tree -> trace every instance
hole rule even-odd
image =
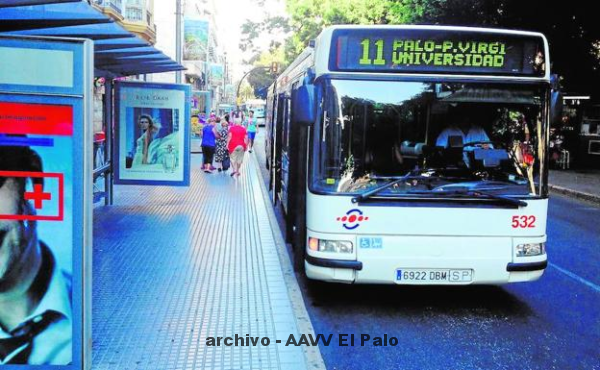
[[[291,30],[292,34],[281,44],[270,52],[283,48],[284,62],[289,63],[327,26],[339,24],[435,24],[492,27],[537,31],[544,33],[548,38],[551,50],[552,72],[562,75],[567,89],[580,92],[592,92],[595,86],[600,83],[600,29],[597,25],[597,18],[593,2],[576,2],[569,4],[539,0],[376,0],[285,0],[289,19],[280,17],[255,24],[248,22],[244,29],[247,38],[245,42],[251,44],[262,33],[275,33]]]
[[[252,99],[255,99],[254,90],[251,85],[247,82],[243,80],[241,87],[240,86],[239,98],[240,96],[242,102]]]
[[[277,76],[271,75],[270,67],[273,62],[276,62],[281,65],[284,61],[284,49],[280,46],[276,48],[256,55],[246,63],[252,65],[255,67],[263,67],[256,70],[248,76],[248,82],[253,87],[255,95],[260,98],[266,99],[267,89],[274,81]]]
[[[513,0],[488,0],[484,1],[466,0],[411,0],[396,2],[404,7],[405,14],[410,14],[405,20],[411,23],[446,24],[472,26],[488,26],[541,32],[547,36],[550,46],[553,73],[557,73],[563,76],[565,85],[568,90],[591,93],[595,85],[600,84],[600,57],[598,47],[600,40],[600,30],[598,26],[593,4],[589,2],[578,2],[567,5],[563,3],[538,0],[521,1]]]
[[[269,68],[273,62],[277,62],[281,66],[280,69],[285,68],[285,47],[283,43],[283,36],[287,35],[291,29],[287,18],[282,16],[268,16],[262,21],[247,20],[242,26],[242,38],[239,46],[242,51],[249,51],[253,53],[252,57],[244,63],[252,68],[263,67],[255,70],[247,77],[249,83],[252,87],[256,96],[262,98],[266,98],[267,87],[272,84],[276,77],[271,74]],[[275,35],[269,39],[270,42],[267,50],[260,50],[256,42],[262,36],[264,40],[266,35]],[[265,0],[254,0],[257,6],[265,7]]]
[[[590,92],[600,81],[600,29],[597,25],[595,7],[592,2],[578,2],[569,4],[536,0],[380,0],[286,0],[291,26],[294,33],[289,43],[286,57],[293,58],[303,50],[311,39],[315,38],[325,26],[337,24],[436,24],[493,27],[528,30],[542,32],[548,37],[551,50],[552,70],[563,76],[567,89],[583,92]]]

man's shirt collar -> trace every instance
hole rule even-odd
[[[25,322],[48,311],[53,311],[59,313],[68,321],[72,322],[71,296],[69,292],[69,283],[62,270],[57,264],[55,259],[48,247],[44,243],[40,243],[43,257],[52,259],[42,266],[51,266],[52,271],[48,287],[40,302],[32,314],[25,318],[21,323]],[[0,338],[10,337],[10,334],[0,328]]]
[[[53,270],[49,285],[45,295],[43,297],[38,306],[30,317],[34,317],[48,311],[54,311],[59,313],[64,316],[67,320],[72,321],[72,311],[71,304],[72,300],[69,291],[68,282],[64,275],[65,273],[56,262],[56,260],[53,256],[48,247],[41,243],[41,247],[46,249],[48,256],[53,259]]]

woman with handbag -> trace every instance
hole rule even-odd
[[[214,126],[214,132],[217,139],[216,143],[215,162],[218,172],[227,171],[230,165],[229,154],[227,147],[227,140],[229,129],[229,125],[226,119],[221,119],[220,123],[220,127]]]
[[[211,117],[207,123],[203,128],[202,133],[202,142],[203,164],[202,168],[205,173],[212,173],[212,166],[213,158],[215,153],[216,139],[215,129],[216,117]]]

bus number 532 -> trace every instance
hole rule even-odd
[[[532,215],[528,216],[524,215],[520,216],[516,215],[512,217],[512,228],[535,228],[535,225],[536,217]]]

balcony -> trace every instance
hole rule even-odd
[[[125,18],[121,24],[129,31],[135,33],[153,45],[156,41],[156,27],[153,22],[153,14],[139,6],[128,4],[125,13]]]
[[[123,4],[122,0],[94,0],[93,4],[101,10],[105,14],[113,19],[117,21],[121,21],[124,19],[123,14]]]
[[[123,12],[122,11],[122,1],[118,0],[108,0],[109,6],[111,8],[119,13]]]
[[[108,8],[113,10],[117,12],[118,13],[122,13],[122,0],[95,0],[93,3],[102,8]]]

